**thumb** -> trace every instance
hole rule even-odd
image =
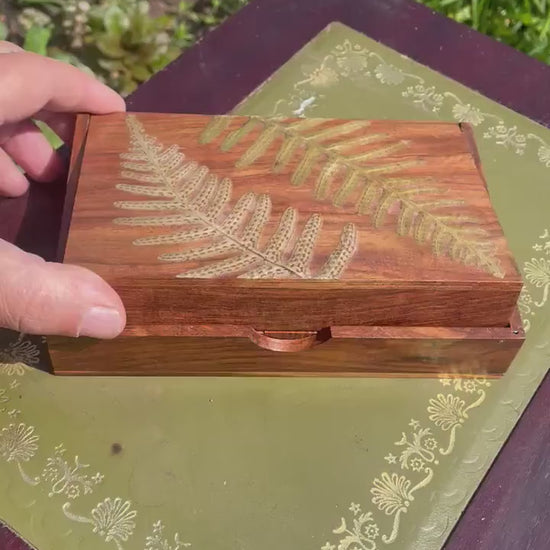
[[[26,253],[9,243],[0,239],[0,327],[30,334],[69,336],[86,336],[104,339],[114,338],[123,330],[126,323],[126,317],[123,304],[116,292],[98,276],[92,272],[77,266],[46,262],[40,257]]]

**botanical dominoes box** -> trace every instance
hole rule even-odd
[[[273,118],[126,113],[103,116],[80,115],[75,134],[65,216],[63,261],[87,267],[102,276],[119,293],[127,309],[128,323],[124,334],[113,340],[49,338],[49,345],[56,374],[321,375],[433,375],[439,373],[498,375],[506,370],[524,340],[515,308],[522,282],[488,195],[471,131],[467,125],[420,122]]]

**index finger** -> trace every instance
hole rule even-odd
[[[86,73],[66,63],[32,53],[23,51],[0,55],[0,124],[16,122],[27,118],[42,110],[77,113],[106,114],[125,110],[125,102],[120,95]]]

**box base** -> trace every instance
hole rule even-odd
[[[320,340],[310,349],[289,352],[268,350],[261,347],[237,327],[184,327],[182,336],[145,335],[122,336],[114,340],[102,341],[89,339],[49,338],[48,343],[54,375],[149,376],[373,376],[434,377],[443,375],[499,377],[504,374],[514,359],[524,340],[524,333],[516,327],[451,329],[439,327],[333,327],[326,338]]]

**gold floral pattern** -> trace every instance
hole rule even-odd
[[[336,46],[334,52],[336,63],[340,70],[343,77],[355,77],[353,76],[363,77],[371,74],[368,71],[369,62],[368,60],[369,54],[368,50],[358,44],[352,44],[350,40],[345,40],[343,43]]]
[[[40,354],[40,350],[36,345],[26,338],[24,334],[20,334],[16,341],[9,343],[6,349],[0,349],[0,371],[9,376],[15,375],[20,376],[24,375],[26,366],[34,366],[39,362]]]
[[[414,493],[430,484],[442,459],[451,454],[456,440],[456,430],[468,420],[470,411],[480,406],[486,398],[486,391],[492,384],[485,378],[453,378],[446,376],[440,378],[441,385],[451,388],[453,393],[443,394],[439,393],[429,400],[426,410],[427,420],[433,424],[429,428],[420,420],[412,418],[408,424],[410,428],[409,432],[401,432],[401,438],[394,443],[398,455],[389,452],[383,459],[390,465],[398,465],[401,472],[383,472],[373,480],[370,490],[372,504],[385,515],[392,518],[390,534],[382,534],[381,539],[386,545],[397,540],[402,515],[407,513],[415,498]],[[365,514],[359,504],[352,502],[349,508],[354,517],[350,520],[341,517],[341,525],[332,532],[341,536],[337,546],[328,541],[321,549],[377,550],[377,540],[361,538],[361,530],[357,520],[366,517],[375,524],[378,535],[383,525],[382,520],[376,520],[372,512]],[[439,444],[447,437],[446,445]]]
[[[430,400],[428,410],[430,414],[429,419],[444,431],[447,431],[464,422],[463,410],[465,406],[465,401],[452,394],[444,395],[439,393],[436,398]]]
[[[38,448],[37,443],[40,437],[34,434],[34,428],[23,423],[18,424],[11,424],[0,431],[0,455],[8,462],[27,462],[34,456]]]
[[[543,233],[539,236],[538,240],[531,248],[540,255],[524,262],[523,267],[523,272],[525,280],[531,285],[531,288],[524,286],[520,295],[518,306],[522,318],[524,330],[528,332],[532,326],[532,321],[535,316],[536,311],[545,306],[548,302],[550,287],[550,231],[546,228]]]
[[[513,150],[517,155],[523,155],[527,145],[527,139],[525,135],[518,133],[516,126],[508,127],[500,123],[499,125],[488,128],[484,135],[485,139],[494,139],[497,144]]]
[[[412,438],[409,442],[409,436],[403,432],[402,437],[395,445],[400,446],[405,446],[405,449],[401,452],[399,460],[400,464],[403,469],[407,469],[411,468],[416,471],[425,471],[426,463],[432,463],[439,464],[433,451],[437,444],[436,440],[431,436],[432,432],[430,428],[424,428],[422,429],[415,429],[412,434]]]
[[[350,506],[350,510],[353,514],[353,519],[350,525],[348,525],[345,518],[341,518],[341,523],[339,527],[333,530],[333,534],[342,535],[337,547],[333,544],[327,542],[320,550],[377,550],[376,540],[380,533],[378,525],[375,523],[372,512],[363,513],[360,505],[353,502]]]
[[[184,543],[180,540],[178,532],[175,534],[173,543],[164,537],[164,524],[160,521],[156,521],[153,526],[152,534],[146,538],[145,550],[179,550],[183,548],[191,547],[191,543]]]
[[[497,124],[485,126],[483,137],[520,155],[525,154],[529,144],[537,142],[536,154],[539,162],[550,169],[550,144],[538,135],[531,133],[525,135],[519,132],[517,126],[508,126],[504,120],[494,114],[483,111],[475,105],[464,101],[454,93],[440,90],[434,85],[429,85],[422,77],[407,72],[387,61],[379,54],[348,39],[338,44],[318,64],[301,67],[305,78],[294,85],[291,96],[304,92],[308,94],[307,86],[317,89],[326,89],[337,84],[342,79],[349,79],[359,85],[365,84],[373,79],[386,86],[405,86],[401,93],[402,97],[410,101],[417,107],[427,112],[437,114],[448,104],[451,113],[455,120],[477,126],[493,121]],[[317,103],[312,100],[310,104],[303,104],[295,109],[299,112],[298,116],[305,116],[306,111]],[[276,113],[282,105],[292,103],[290,97],[285,100],[279,100],[275,108]]]
[[[93,508],[88,516],[80,516],[71,511],[72,502],[92,493],[104,479],[104,475],[99,472],[92,474],[86,473],[90,465],[82,463],[77,454],[71,461],[66,458],[66,449],[63,444],[57,445],[52,453],[47,459],[40,475],[35,477],[29,476],[23,468],[23,464],[35,461],[39,449],[40,437],[36,432],[35,427],[22,422],[18,423],[11,422],[0,429],[0,458],[6,462],[16,464],[22,479],[29,485],[43,487],[48,497],[64,497],[69,500],[62,505],[62,511],[67,518],[73,521],[91,525],[91,531],[100,537],[106,543],[113,543],[118,550],[124,550],[124,545],[135,533],[137,512],[132,506],[130,501],[117,497],[107,497]],[[164,524],[159,521],[154,523],[152,533],[145,538],[145,550],[181,550],[192,545],[180,540],[179,533],[175,534],[172,541],[164,536]],[[19,335],[17,340],[7,345],[5,349],[0,349],[0,358],[19,361],[23,353],[30,359],[29,363],[36,364],[38,347],[33,344],[23,335]],[[8,387],[0,388],[0,404],[8,403],[10,399],[10,392],[18,388],[21,384],[18,378],[26,373],[27,365],[21,364],[22,371],[2,368],[0,372],[9,382]],[[19,409],[12,409],[7,415],[12,418],[20,414]],[[0,411],[6,412],[5,408]]]
[[[393,65],[383,62],[376,66],[374,73],[377,79],[383,84],[394,85],[398,85],[405,81],[406,76],[401,70]]]
[[[547,168],[550,167],[550,147],[546,145],[541,145],[538,149],[537,154],[540,162],[544,164]]]
[[[48,458],[41,477],[52,485],[48,494],[49,498],[55,495],[64,495],[73,500],[82,494],[86,495],[92,492],[94,486],[102,482],[104,476],[98,472],[91,477],[81,472],[90,466],[80,463],[78,455],[74,457],[74,465],[70,464],[64,457],[66,451],[64,445],[58,445],[55,449],[53,456]]]
[[[134,531],[135,525],[134,519],[138,513],[134,510],[131,510],[131,503],[118,498],[112,499],[107,497],[103,502],[99,503],[91,512],[93,527],[93,532],[105,538],[105,542],[115,541],[119,549],[121,547],[120,541],[127,541]]]
[[[457,103],[452,110],[454,117],[458,122],[462,122],[472,124],[473,126],[477,126],[485,120],[485,116],[483,114],[478,108],[474,107],[470,104],[465,104]]]
[[[412,99],[413,103],[427,111],[431,111],[435,113],[439,112],[443,104],[444,96],[436,90],[435,86],[426,86],[422,84],[418,84],[413,86],[409,86],[402,94],[403,97]]]
[[[550,259],[542,258],[534,258],[530,261],[525,262],[524,269],[526,279],[537,288],[545,287],[550,284]]]
[[[91,524],[93,533],[97,534],[107,543],[114,542],[118,550],[124,549],[122,543],[127,541],[133,534],[136,526],[135,519],[137,515],[136,511],[132,509],[132,504],[129,500],[124,501],[118,497],[114,499],[109,497],[98,503],[91,512],[90,517],[75,515],[70,510],[71,505],[67,501],[63,506],[63,511],[68,518],[76,522]]]

